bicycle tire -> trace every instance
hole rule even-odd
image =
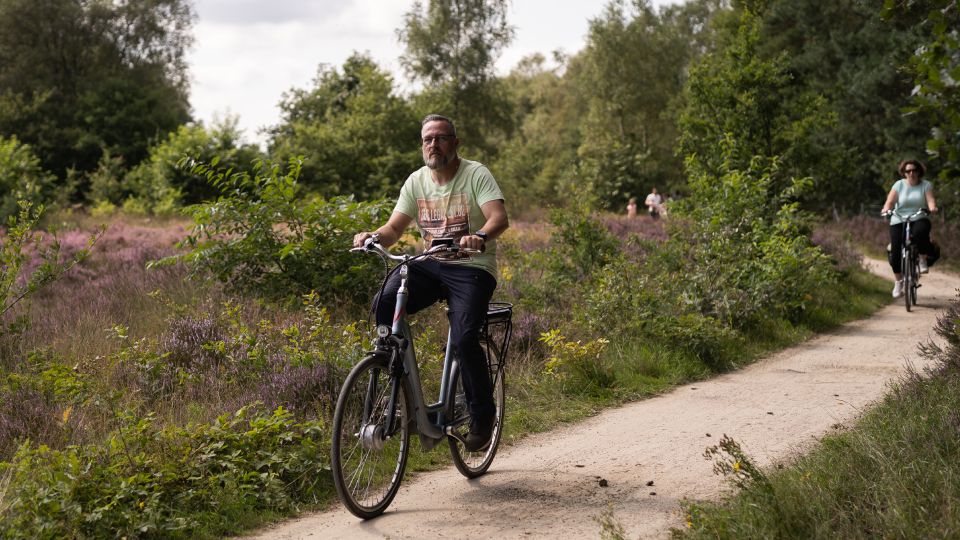
[[[902,285],[902,292],[904,299],[906,309],[909,313],[911,310],[910,292],[912,284],[910,259],[911,251],[907,248],[902,249],[901,274],[903,282]]]
[[[392,381],[388,361],[384,356],[370,355],[356,365],[347,376],[338,398],[333,420],[333,432],[331,452],[331,466],[335,486],[341,500],[350,512],[363,519],[370,519],[383,513],[392,501],[400,487],[409,454],[410,438],[406,397],[402,383],[399,390],[395,415],[397,423],[393,435],[386,439],[382,437],[388,413],[387,409]]]
[[[917,306],[917,301],[920,275],[919,264],[919,253],[915,247],[911,247],[911,287],[909,291],[911,299],[911,303],[913,306]]]
[[[504,363],[495,345],[482,343],[488,362],[488,368],[492,363],[491,359],[495,360],[496,369],[490,368],[493,385],[493,395],[496,408],[495,421],[490,443],[483,451],[470,452],[454,437],[447,437],[453,462],[460,473],[468,478],[476,478],[486,473],[496,456],[503,428],[505,405],[505,380]],[[459,423],[456,429],[458,434],[464,438],[469,431],[469,412],[463,389],[462,377],[458,366],[451,378],[451,395],[448,397],[452,412],[450,418]]]

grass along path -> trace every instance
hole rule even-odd
[[[918,308],[908,315],[900,302],[891,304],[869,319],[856,321],[778,353],[734,373],[680,387],[664,395],[608,411],[580,423],[529,437],[514,446],[503,448],[488,475],[469,482],[451,468],[409,477],[386,515],[364,523],[340,508],[304,517],[263,530],[260,538],[416,538],[446,536],[461,537],[548,538],[561,532],[568,537],[596,537],[600,531],[599,519],[610,515],[624,526],[626,537],[661,537],[686,522],[680,504],[685,499],[717,498],[727,489],[726,481],[712,473],[712,462],[703,458],[704,448],[717,444],[724,433],[737,440],[758,465],[767,467],[803,452],[821,436],[851,422],[883,394],[887,384],[914,354],[918,342],[927,338],[938,313],[946,306],[960,284],[960,278],[934,271],[924,279]],[[879,261],[868,262],[878,274],[889,270]]]

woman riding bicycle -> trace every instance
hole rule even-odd
[[[885,215],[894,210],[898,212],[891,214],[890,227],[891,248],[889,261],[895,276],[895,282],[892,294],[894,298],[899,298],[903,293],[901,269],[901,246],[904,224],[902,216],[909,216],[923,209],[931,213],[937,212],[932,183],[923,179],[925,168],[923,164],[917,160],[905,160],[900,163],[898,169],[903,177],[894,184],[887,197],[881,213]],[[926,273],[929,265],[936,260],[935,249],[930,240],[931,224],[929,218],[923,217],[912,222],[911,227],[912,232],[911,237],[920,254],[920,271]]]

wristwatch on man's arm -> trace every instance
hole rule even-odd
[[[488,239],[488,234],[482,231],[483,230],[479,230],[474,233],[474,235],[480,238],[484,241],[485,244]]]

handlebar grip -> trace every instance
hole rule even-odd
[[[369,248],[373,244],[378,243],[380,239],[380,233],[372,233],[364,242],[364,248]]]

